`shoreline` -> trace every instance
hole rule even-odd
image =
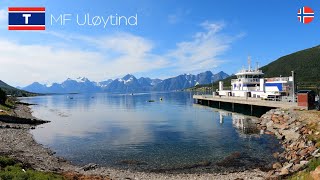
[[[193,179],[254,179],[262,179],[286,177],[304,169],[313,157],[320,157],[320,153],[318,148],[320,144],[316,145],[315,140],[310,140],[309,136],[315,134],[317,138],[320,138],[320,132],[316,129],[310,129],[308,125],[309,121],[305,120],[306,111],[275,109],[269,111],[262,115],[256,123],[257,128],[261,130],[261,133],[272,135],[278,138],[284,150],[281,152],[272,154],[279,161],[272,165],[272,170],[265,172],[258,168],[254,169],[224,172],[220,173],[214,172],[194,172],[187,169],[182,169],[182,171],[159,170],[154,172],[150,171],[141,171],[100,166],[92,163],[82,166],[75,165],[63,158],[55,156],[55,152],[50,149],[43,146],[35,141],[30,131],[36,128],[37,125],[50,122],[34,118],[29,104],[23,103],[17,103],[14,110],[10,113],[6,115],[0,115],[0,148],[0,156],[7,156],[13,158],[34,169],[39,171],[52,172],[64,175],[68,177],[82,176],[89,177],[98,177],[101,179]],[[187,166],[191,169],[199,167],[207,168],[211,162],[201,162],[198,164]],[[315,118],[311,117],[315,123],[319,124]]]
[[[258,127],[263,133],[273,135],[280,141],[284,150],[283,152],[275,153],[272,155],[279,160],[277,163],[273,164],[273,170],[268,172],[268,178],[274,178],[283,177],[285,178],[300,171],[304,170],[313,159],[320,157],[320,144],[318,143],[320,138],[320,126],[319,121],[320,113],[313,111],[304,111],[292,109],[274,109],[267,112],[261,116],[260,121],[257,125]]]
[[[18,103],[13,111],[9,115],[0,115],[0,136],[2,137],[0,141],[0,155],[11,157],[36,170],[40,171],[57,173],[73,178],[77,176],[92,177],[97,177],[101,179],[195,179],[254,179],[263,179],[285,177],[305,168],[309,161],[314,157],[320,157],[319,149],[316,148],[316,144],[311,141],[307,141],[307,135],[315,134],[320,135],[318,131],[308,130],[306,122],[302,122],[300,116],[305,115],[293,110],[288,110],[274,109],[267,112],[259,118],[256,124],[257,128],[265,134],[273,135],[278,138],[284,150],[285,151],[273,154],[278,160],[268,172],[263,171],[257,168],[248,170],[218,173],[214,172],[190,172],[186,169],[182,171],[158,171],[154,172],[146,171],[141,171],[100,166],[92,163],[82,166],[75,165],[63,158],[55,156],[55,152],[50,149],[43,146],[35,141],[30,131],[36,128],[37,125],[50,122],[34,118],[29,104],[23,103]],[[205,161],[195,165],[197,167],[201,166],[205,168],[207,165]],[[191,169],[195,167],[191,166]]]
[[[0,136],[2,137],[0,141],[0,155],[3,155],[11,157],[23,163],[36,170],[64,174],[71,175],[97,176],[103,179],[182,179],[233,179],[237,178],[244,179],[264,179],[268,173],[257,169],[247,170],[239,172],[207,173],[196,173],[174,172],[147,172],[128,170],[124,169],[124,170],[108,167],[99,166],[91,163],[81,167],[73,164],[63,158],[55,156],[55,153],[51,150],[36,142],[33,137],[33,135],[29,132],[36,127],[37,123],[33,123],[29,124],[25,123],[16,123],[0,122]],[[44,123],[48,123],[48,121],[40,120],[32,116],[31,108],[27,104],[19,103],[15,110],[15,116],[11,116],[11,118],[21,118]]]

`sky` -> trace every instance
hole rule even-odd
[[[159,1],[143,0],[91,0],[66,1],[58,0],[53,1],[37,0],[2,0],[0,6],[0,79],[13,86],[19,86],[23,87],[35,82],[50,84],[54,82],[61,82],[69,78],[86,77],[93,81],[100,81],[118,78],[130,73],[137,77],[166,78],[186,73],[195,74],[209,70],[215,73],[223,71],[229,74],[235,73],[247,64],[247,59],[249,55],[254,65],[257,61],[261,67],[283,56],[301,50],[319,45],[320,25],[320,4],[314,0],[228,0],[223,1],[213,0],[192,0],[188,1],[176,0],[163,0]],[[8,7],[46,7],[46,31],[8,31]],[[109,15],[126,17],[137,16],[136,25],[127,25],[123,24],[118,26],[106,25],[78,25],[84,22],[84,16],[92,21],[95,16],[106,19]],[[315,19],[309,24],[302,24],[297,19],[297,10],[303,6],[310,6],[315,12]],[[52,16],[58,18],[60,14],[71,14],[64,25],[52,21]]]

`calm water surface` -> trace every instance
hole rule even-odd
[[[118,168],[129,168],[139,170],[151,170],[160,169],[173,170],[190,169],[187,171],[221,171],[227,169],[233,169],[237,170],[271,164],[274,160],[271,154],[280,149],[278,143],[273,136],[262,135],[250,128],[251,122],[255,120],[241,115],[193,104],[192,94],[179,92],[175,93],[161,93],[125,95],[121,94],[108,94],[104,93],[92,94],[60,95],[26,98],[22,101],[38,104],[32,107],[34,116],[52,122],[40,126],[32,131],[36,141],[50,148],[59,155],[75,163],[81,165],[92,163]],[[210,165],[205,167],[191,168],[203,164]],[[147,102],[152,99],[156,102]],[[162,96],[163,101],[159,101]]]

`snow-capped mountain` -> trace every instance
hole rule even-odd
[[[91,81],[87,78],[83,77],[79,77],[75,79],[71,79],[69,78],[65,81],[61,83],[61,85],[62,89],[66,92],[95,92],[100,91],[100,88],[96,86],[96,83],[92,81]]]
[[[134,92],[141,91],[139,82],[138,81],[133,75],[128,74],[122,78],[120,78],[116,79],[109,84],[105,90],[109,92]]]
[[[154,86],[153,90],[160,91],[167,91],[178,90],[187,88],[192,87],[196,85],[213,83],[214,82],[224,79],[229,76],[229,75],[225,73],[222,71],[216,74],[214,74],[210,71],[206,71],[197,75],[187,74],[180,75],[176,77],[166,79]]]
[[[228,75],[222,71],[214,75],[211,71],[207,71],[197,75],[185,74],[163,80],[159,79],[153,79],[145,77],[142,77],[138,79],[134,76],[130,74],[118,79],[112,80],[110,79],[105,81],[97,82],[91,81],[87,78],[81,77],[74,79],[69,78],[61,83],[54,83],[50,85],[41,84],[36,82],[21,89],[32,92],[41,93],[74,93],[97,92],[122,92],[131,93],[136,92],[159,91],[166,91],[179,90],[197,85],[198,84],[208,84],[228,77]]]
[[[23,90],[40,93],[75,93],[92,92],[96,92],[101,91],[101,88],[97,86],[95,82],[91,81],[84,77],[79,77],[75,79],[73,79],[69,78],[61,83],[62,84],[54,83],[51,85],[43,85],[39,83],[35,82],[30,85],[23,88]]]
[[[107,79],[109,80],[103,81],[96,83],[96,86],[103,88],[105,88],[114,80],[111,79]]]

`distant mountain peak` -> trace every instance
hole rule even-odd
[[[135,78],[135,76],[131,74],[128,74],[126,75],[121,79],[126,80],[127,80],[131,78]]]
[[[44,84],[45,86],[49,88],[50,86],[51,88],[53,84],[47,83],[49,84]]]
[[[85,82],[90,81],[88,78],[84,77],[78,77],[75,79],[69,78],[68,77],[66,81],[75,81],[81,83],[81,82]]]
[[[105,81],[97,82],[91,81],[85,77],[79,77],[75,79],[68,78],[67,80],[61,83],[54,83],[50,85],[32,84],[24,88],[23,89],[35,92],[48,93],[54,93],[83,92],[101,92],[105,91],[110,92],[136,92],[159,91],[167,91],[178,90],[186,88],[191,87],[197,84],[206,84],[214,82],[218,80],[224,79],[228,75],[223,72],[218,73],[214,75],[211,71],[207,71],[194,75],[189,73],[187,74],[183,74],[170,78],[162,80],[160,79],[153,79],[146,77],[140,77],[138,80],[134,75],[130,74],[125,75],[124,77],[113,80],[110,79]]]
[[[34,82],[31,84],[36,85],[43,85],[38,82]]]
[[[221,71],[216,74],[228,74],[224,72],[225,71]]]
[[[85,77],[79,77],[75,80],[78,82],[84,82],[89,81],[89,79]]]

